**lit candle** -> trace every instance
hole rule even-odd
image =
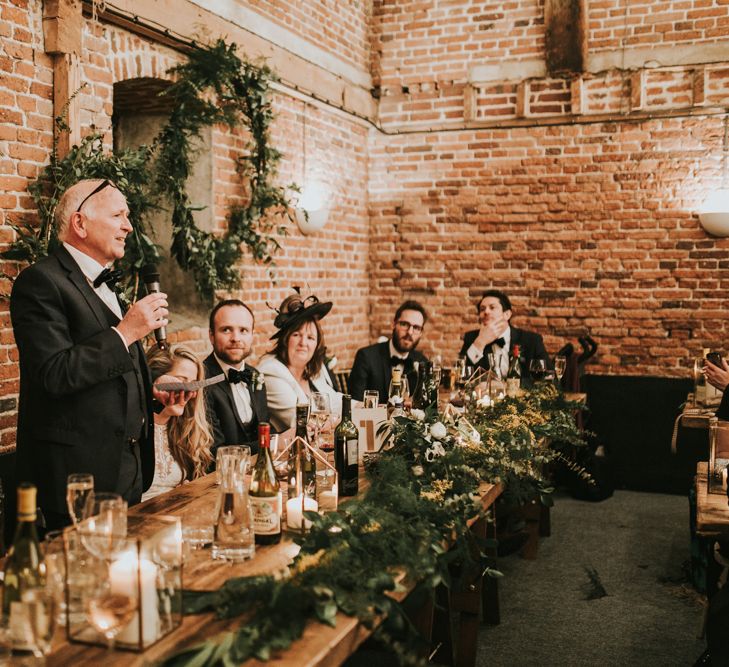
[[[337,507],[338,492],[336,483],[333,483],[330,489],[320,491],[318,495],[319,499],[319,504],[322,511],[336,511]]]
[[[725,466],[722,471],[722,484],[723,488],[727,488],[728,469]]]
[[[126,553],[112,563],[109,570],[111,594],[126,595],[139,602],[139,606],[131,621],[119,634],[117,638],[120,643],[139,644],[139,610],[142,614],[142,644],[146,645],[157,639],[159,622],[157,589],[156,585],[157,573],[157,568],[154,563],[146,559],[139,559],[135,553]],[[141,599],[139,599],[140,581],[141,575]]]
[[[301,495],[288,500],[286,504],[287,516],[287,525],[289,529],[300,530],[302,525],[302,498],[303,500],[303,511],[318,511],[318,504],[316,500],[312,498]],[[305,529],[309,529],[312,521],[304,520]]]

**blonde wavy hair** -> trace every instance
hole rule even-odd
[[[171,454],[182,469],[187,480],[195,479],[207,473],[213,460],[211,449],[213,439],[207,419],[204,396],[202,392],[198,392],[196,396],[187,402],[182,415],[171,417],[167,424],[168,441]],[[163,351],[155,344],[147,352],[147,359],[154,381],[162,375],[169,373],[177,359],[185,359],[195,363],[198,380],[204,378],[204,368],[194,352],[181,345],[174,345]]]

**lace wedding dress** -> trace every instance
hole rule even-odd
[[[179,485],[183,480],[183,471],[170,453],[168,441],[167,424],[154,424],[155,471],[152,486],[142,495],[142,501],[150,499]]]

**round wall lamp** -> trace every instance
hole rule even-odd
[[[322,208],[314,210],[308,210],[297,207],[295,210],[295,215],[298,226],[301,232],[305,235],[313,234],[321,230],[326,224],[329,214],[329,208]]]
[[[729,116],[725,115],[724,120],[724,132],[722,162],[722,187],[710,193],[702,205],[699,215],[699,220],[704,229],[709,233],[715,236],[724,237],[729,236],[729,164],[728,160],[729,148]]]

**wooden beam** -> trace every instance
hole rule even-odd
[[[705,67],[698,67],[693,73],[693,84],[692,88],[693,96],[692,102],[694,106],[702,106],[706,104],[706,97],[707,71]]]
[[[530,90],[529,81],[522,81],[517,85],[516,98],[516,116],[521,118],[529,116],[530,112],[529,106],[529,100]]]
[[[547,68],[548,72],[553,75],[569,72],[582,72],[584,68],[586,52],[585,7],[585,0],[545,0],[544,11],[545,33],[545,49]]]
[[[641,70],[632,74],[630,78],[630,111],[645,109],[646,103],[646,88],[645,84],[646,74],[647,70]]]

